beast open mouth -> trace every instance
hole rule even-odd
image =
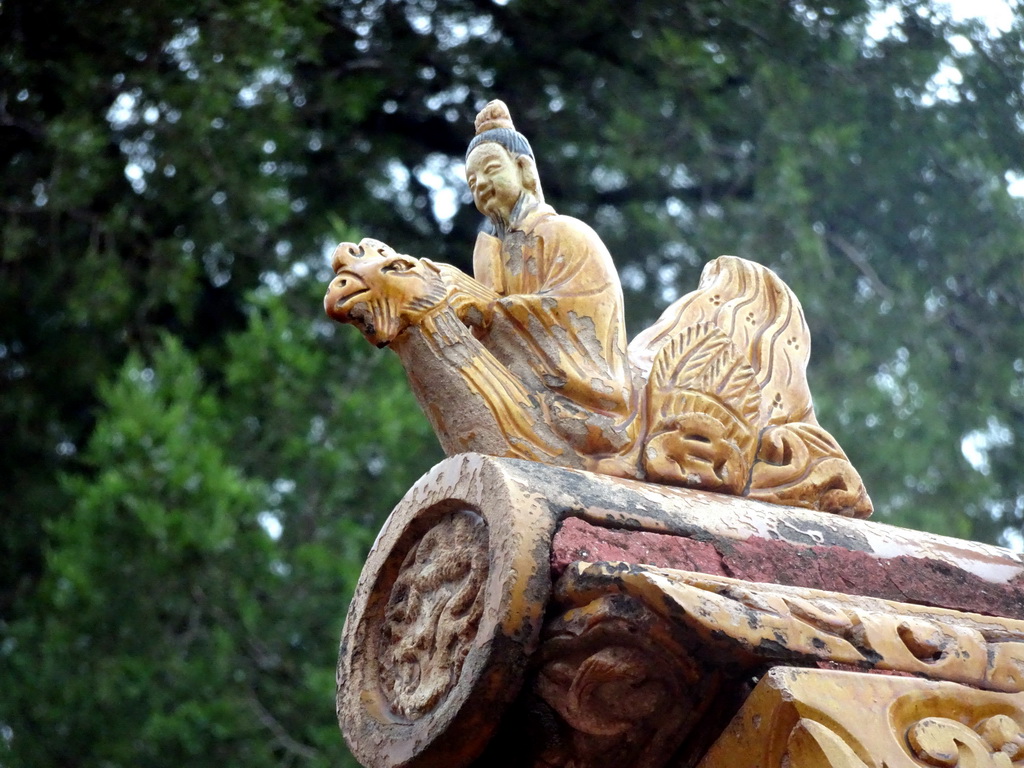
[[[370,292],[370,288],[360,288],[360,289],[336,301],[333,308],[333,314],[345,315],[350,311],[352,307],[359,303],[359,297]]]

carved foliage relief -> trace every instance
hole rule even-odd
[[[747,733],[725,760],[708,763],[707,768],[743,765],[777,768],[890,768],[920,765],[1017,767],[1024,749],[1018,706],[1024,698],[1024,622],[801,588],[744,582],[723,577],[646,566],[574,563],[556,584],[555,602],[561,613],[546,623],[531,692],[558,718],[559,730],[540,764],[548,768],[601,768],[675,765],[681,755],[700,756],[745,695],[749,679],[783,662],[804,666],[788,670],[800,680],[799,706],[784,717],[777,699],[744,726],[760,732]],[[975,689],[943,681],[939,694],[922,698],[913,679],[822,670],[837,667],[885,671],[969,684]],[[757,738],[766,751],[761,762],[750,759],[742,742]],[[866,732],[859,728],[863,707],[883,719]],[[886,735],[885,760],[875,755],[879,735]],[[949,691],[967,697],[963,706],[953,708]],[[999,704],[978,709],[977,700]],[[882,694],[891,698],[879,709]]]
[[[723,577],[643,566],[597,564],[572,565],[559,582],[559,596],[569,604],[583,604],[598,590],[614,590],[635,597],[699,638],[702,648],[734,663],[763,664],[770,660],[807,664],[834,663],[901,672],[964,683],[988,689],[1016,692],[1024,690],[1024,621],[991,617],[803,588],[744,582]]]
[[[408,552],[388,599],[380,632],[379,658],[381,687],[394,712],[413,720],[432,710],[453,687],[475,637],[482,614],[482,597],[488,571],[486,523],[474,512],[460,511],[451,515],[427,532]]]
[[[974,768],[1018,768],[1024,764],[1024,695],[983,691],[952,683],[852,673],[778,667],[766,675],[721,737],[701,761],[698,768],[730,768],[739,764],[764,768]]]

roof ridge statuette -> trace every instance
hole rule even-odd
[[[478,115],[466,162],[467,180],[477,208],[490,220],[493,232],[477,236],[472,277],[448,265],[404,255],[376,239],[338,245],[331,262],[335,273],[324,301],[331,318],[357,327],[372,344],[391,348],[401,359],[414,392],[448,456],[466,452],[517,458],[633,479],[715,491],[854,517],[867,517],[873,509],[860,476],[834,438],[817,423],[806,376],[811,338],[798,298],[774,272],[752,261],[726,255],[707,263],[697,288],[670,305],[657,322],[627,345],[621,285],[610,253],[591,227],[546,205],[530,142],[515,129],[507,105],[493,100]]]

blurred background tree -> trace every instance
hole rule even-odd
[[[909,0],[618,2],[447,0],[292,2],[208,0],[179,7],[126,0],[7,0],[0,5],[0,474],[0,766],[315,765],[351,764],[332,719],[335,640],[363,557],[388,509],[440,454],[392,359],[321,317],[327,249],[338,240],[373,235],[406,252],[467,267],[479,220],[460,174],[475,110],[501,96],[536,149],[546,194],[558,209],[591,222],[609,245],[623,276],[632,335],[696,282],[703,263],[723,252],[749,257],[777,269],[802,298],[815,341],[810,377],[821,423],[836,435],[864,477],[882,521],[1021,547],[1024,508],[1024,220],[1024,12],[1005,5],[996,25],[954,18],[942,3]]]

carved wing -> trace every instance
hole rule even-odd
[[[754,371],[730,338],[711,322],[702,322],[683,328],[662,345],[654,362],[647,387],[647,440],[643,456],[646,477],[653,481],[742,494],[756,453],[758,416],[761,398]]]
[[[673,336],[661,347],[653,365],[648,383],[649,405],[658,411],[652,415],[651,423],[671,417],[674,403],[685,390],[707,394],[719,400],[743,420],[753,422],[757,420],[760,398],[760,393],[754,370],[743,358],[731,339],[715,325],[705,322],[689,326]]]
[[[810,336],[799,301],[793,293],[774,272],[756,263],[733,256],[722,256],[709,263],[704,269],[698,288],[668,307],[656,323],[634,339],[629,348],[630,361],[641,374],[647,374],[664,346],[676,338],[686,327],[706,323],[717,326],[747,361],[762,392],[758,422],[762,425],[801,421],[816,423],[805,373],[810,351]]]

